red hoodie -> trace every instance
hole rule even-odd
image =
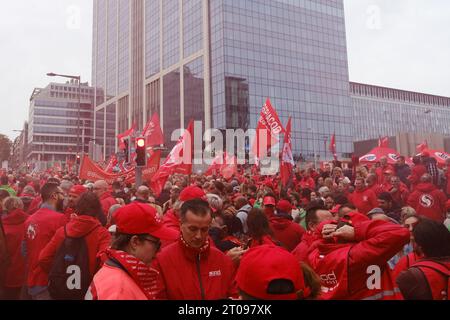
[[[418,215],[422,215],[433,220],[443,223],[445,219],[446,211],[446,207],[447,197],[444,193],[431,183],[421,183],[416,186],[416,188],[411,194],[408,199],[408,205],[414,208]]]
[[[420,164],[412,167],[411,174],[408,178],[412,186],[412,190],[414,191],[415,187],[418,185],[423,174],[427,173],[427,170],[425,166]]]
[[[310,265],[320,277],[322,285],[322,298],[326,300],[330,299],[337,300],[353,300],[368,299],[372,300],[391,299],[400,299],[399,289],[395,287],[391,272],[387,262],[409,242],[410,238],[409,230],[399,225],[379,220],[367,221],[354,224],[355,236],[355,242],[342,243],[330,242],[323,239],[317,242],[317,247],[308,254],[308,261]],[[377,271],[382,273],[379,285],[374,281]],[[368,288],[368,283],[374,284],[374,288]]]
[[[48,283],[48,275],[40,267],[38,263],[39,255],[45,246],[50,242],[56,231],[58,229],[66,223],[64,215],[46,208],[41,208],[26,220],[25,225],[25,231],[26,251],[28,263],[28,275],[27,284],[29,288],[37,286],[42,287],[47,287]]]
[[[319,240],[318,236],[313,232],[311,231],[306,231],[303,235],[302,240],[292,252],[292,254],[296,257],[299,262],[305,262],[307,259],[310,249],[312,245],[315,241]]]
[[[85,216],[74,216],[66,226],[66,230],[68,237],[77,238],[85,237],[86,244],[88,249],[89,259],[89,263],[91,275],[94,275],[96,271],[98,271],[101,266],[97,258],[97,254],[105,250],[110,246],[111,236],[106,228],[102,227],[98,219],[93,217],[83,215]],[[65,238],[64,231],[64,227],[60,227],[51,240],[40,253],[39,258],[39,266],[48,274],[52,267],[54,258],[63,242]]]
[[[374,208],[378,207],[378,202],[376,194],[371,190],[369,189],[365,189],[363,190],[356,190],[351,194],[350,194],[348,198],[351,203],[357,208],[359,213],[366,214]]]
[[[26,270],[25,267],[25,260],[21,253],[21,244],[24,237],[24,226],[25,222],[29,216],[19,209],[17,209],[2,217],[3,225],[9,254],[11,262],[6,271],[5,287],[14,288],[22,287],[25,283]]]
[[[231,297],[237,297],[237,290],[234,280],[234,268],[233,263],[230,258],[217,249],[209,246],[209,243],[200,249],[195,249],[188,246],[180,239],[179,241],[170,245],[162,250],[154,261],[154,266],[160,275],[157,287],[158,292],[157,299],[182,300],[216,300],[225,299]]]
[[[284,247],[289,251],[293,251],[301,241],[305,231],[300,225],[293,222],[283,217],[274,216],[269,219],[270,226],[274,234],[274,237],[283,244]]]
[[[108,192],[105,192],[100,198],[101,203],[105,218],[108,216],[109,210],[113,205],[117,204],[117,202],[115,198]]]
[[[42,203],[42,198],[39,194],[39,196],[35,197],[32,201],[29,207],[27,212],[29,215],[33,215],[39,208]]]

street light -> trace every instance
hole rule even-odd
[[[77,131],[77,145],[76,154],[79,155],[80,153],[80,119],[81,99],[81,76],[65,75],[53,73],[51,72],[52,73],[47,73],[47,76],[52,77],[61,77],[66,78],[73,79],[78,81],[78,112]],[[77,167],[77,174],[79,170],[78,164]],[[82,152],[84,156],[84,147],[82,151]]]

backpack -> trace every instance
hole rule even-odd
[[[430,269],[434,271],[442,276],[447,279],[447,290],[441,292],[443,300],[448,300],[449,298],[450,273],[450,269],[445,265],[435,261],[427,260],[423,260],[419,262],[418,262],[411,267],[417,269],[415,270],[420,270],[424,276],[424,278],[428,280],[424,273],[422,269],[425,268]],[[432,292],[431,287],[429,283],[427,283],[427,284]]]
[[[67,236],[66,227],[64,227],[65,240],[58,250],[53,263],[49,276],[48,290],[53,300],[83,300],[90,285],[93,277],[90,272],[89,265],[89,257],[87,245],[85,239],[86,235],[80,238],[72,238]]]

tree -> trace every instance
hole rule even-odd
[[[8,160],[10,159],[10,155],[12,144],[11,140],[5,135],[1,134],[0,135],[0,161]]]

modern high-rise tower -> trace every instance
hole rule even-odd
[[[173,130],[185,126],[190,119],[202,120],[207,128],[256,128],[260,110],[266,99],[270,98],[285,126],[289,116],[293,117],[293,154],[310,160],[316,155],[323,159],[332,157],[327,150],[327,142],[332,134],[336,134],[338,153],[342,156],[352,152],[352,132],[351,127],[352,107],[349,94],[349,82],[343,0],[102,0],[94,0],[93,62],[92,82],[97,91],[95,114],[95,129],[96,143],[103,145],[105,157],[116,151],[115,136],[135,123],[141,130],[152,113],[159,112],[167,144]]]

